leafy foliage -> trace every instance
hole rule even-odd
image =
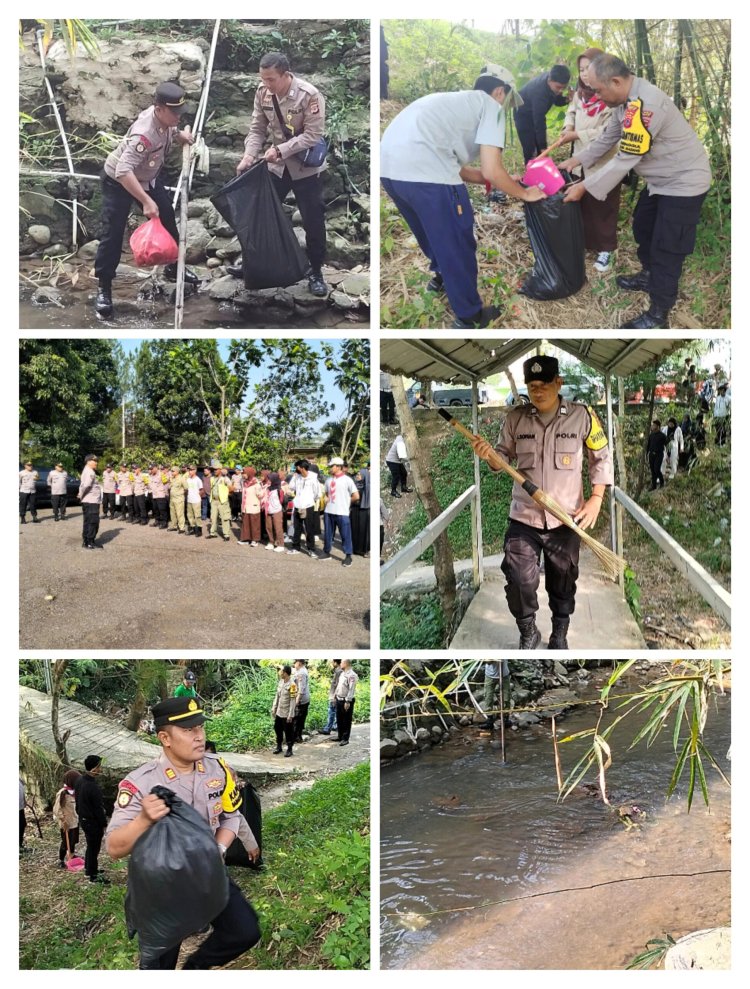
[[[435,594],[427,594],[420,597],[416,604],[398,600],[382,599],[380,609],[380,628],[381,648],[398,650],[407,649],[444,649],[445,621],[440,602]]]

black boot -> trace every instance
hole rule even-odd
[[[20,524],[26,524],[26,520],[25,516],[20,516]]]
[[[202,526],[199,526],[195,528],[195,534],[197,537],[201,537],[203,533],[202,530]]]
[[[669,328],[669,310],[652,302],[649,308],[633,319],[621,325],[621,328],[634,329],[665,329]]]
[[[541,641],[541,635],[536,626],[535,616],[532,616],[524,619],[517,619],[516,622],[520,635],[519,648],[523,650],[537,649]]]
[[[95,309],[97,314],[103,318],[110,318],[113,314],[113,306],[111,292],[111,283],[100,280],[95,303]]]
[[[164,277],[171,282],[176,282],[177,278],[177,263],[175,262],[164,266]],[[184,280],[185,284],[196,285],[200,285],[200,278],[190,269],[185,266],[184,275]]]
[[[500,316],[502,311],[498,306],[487,306],[482,308],[479,312],[469,319],[462,319],[457,317],[451,327],[454,329],[466,329],[485,328]]]
[[[286,751],[284,754],[285,757],[292,757],[293,753],[292,747],[288,746]]]
[[[443,276],[438,272],[433,275],[426,287],[428,291],[436,293],[442,292],[444,288]]]
[[[630,291],[638,291],[645,292],[649,291],[650,273],[647,269],[642,269],[639,273],[616,277],[616,283],[618,287]]]
[[[234,277],[242,279],[244,277],[243,270],[243,264],[241,258],[240,261],[234,264],[225,266],[225,271],[230,275]]]
[[[313,269],[308,278],[308,289],[311,294],[318,297],[324,297],[328,295],[328,288],[324,280],[320,269]]]
[[[569,618],[557,617],[553,616],[552,621],[552,632],[547,646],[548,650],[568,650],[567,633],[570,622]]]

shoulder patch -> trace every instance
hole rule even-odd
[[[129,780],[125,779],[119,783],[118,790],[121,791],[125,791],[133,795],[137,795],[139,791],[136,785]]]
[[[635,100],[631,100],[626,104],[623,121],[623,127],[619,145],[619,149],[622,153],[638,156],[642,156],[651,150],[652,137],[648,130],[646,125],[648,121],[644,117],[643,102],[641,98],[636,98]]]
[[[591,425],[588,436],[586,437],[585,444],[587,448],[596,451],[600,450],[608,445],[607,438],[602,425],[598,417],[591,406],[586,406],[588,412],[591,419]]]
[[[133,138],[136,142],[136,150],[141,152],[152,147],[152,142],[144,135],[133,135]]]
[[[308,109],[311,114],[318,114],[320,111],[319,98],[315,97],[310,100],[308,105]]]
[[[124,808],[128,806],[133,799],[133,794],[127,790],[121,788],[118,794],[116,803],[118,807]]]

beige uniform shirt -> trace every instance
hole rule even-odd
[[[25,469],[19,472],[19,493],[34,493],[36,489],[36,481],[38,478],[38,474],[35,470],[29,471]]]
[[[64,495],[67,491],[67,484],[68,474],[64,471],[57,471],[56,469],[49,472],[47,483],[50,488],[51,495]]]
[[[158,471],[154,474],[149,474],[149,486],[154,499],[162,499],[168,497],[170,485],[168,480],[164,482],[162,472]]]
[[[104,493],[116,493],[117,476],[114,471],[105,469],[102,475],[102,488]]]
[[[155,107],[151,106],[142,112],[131,126],[121,143],[107,158],[104,165],[104,171],[111,179],[118,180],[129,172],[133,173],[144,191],[152,187],[170,149],[177,128],[163,127],[155,116]]]
[[[133,486],[133,492],[135,496],[145,495],[146,491],[147,479],[142,473],[134,473]]]
[[[97,479],[96,473],[90,467],[86,466],[83,470],[81,475],[78,496],[80,502],[88,504],[100,504],[102,500],[102,489]]]
[[[172,477],[170,483],[170,499],[176,501],[184,498],[187,490],[186,479],[184,475],[180,474]]]
[[[597,416],[590,407],[561,400],[557,414],[545,428],[535,407],[530,404],[514,408],[507,414],[501,438],[495,449],[508,462],[514,462],[521,473],[557,501],[572,516],[584,503],[582,479],[583,454],[586,450],[590,484],[613,484],[613,472],[606,434]],[[510,518],[534,527],[552,529],[564,524],[540,507],[524,490],[520,484],[513,483]]]
[[[341,675],[337,683],[335,695],[337,700],[352,702],[355,699],[356,687],[359,678],[352,667],[346,670],[342,670]]]
[[[222,827],[237,835],[241,813],[224,811],[221,802],[221,796],[226,784],[226,774],[215,756],[208,754],[194,764],[194,771],[187,774],[179,774],[162,751],[160,756],[135,770],[120,782],[112,816],[107,831],[107,835],[133,820],[140,814],[143,797],[149,794],[155,785],[162,785],[169,789],[198,812],[215,834]]]
[[[245,140],[245,154],[256,158],[260,156],[267,139],[280,150],[282,161],[268,163],[269,170],[281,177],[286,166],[292,180],[310,177],[326,169],[325,161],[319,168],[308,168],[303,166],[294,158],[295,154],[313,147],[324,135],[325,125],[325,100],[322,94],[311,84],[293,75],[291,85],[286,95],[277,101],[286,126],[286,134],[282,130],[274,106],[271,94],[262,83],[256,92],[252,117],[248,134]]]
[[[123,472],[118,472],[117,477],[120,496],[128,496],[133,494],[133,483],[130,478],[130,474],[127,470]]]
[[[273,716],[277,716],[284,719],[289,719],[294,717],[296,713],[297,693],[297,689],[294,682],[291,678],[286,681],[280,679],[278,682],[276,695],[273,704],[271,712]]]
[[[586,171],[614,147],[618,146],[614,156],[601,171],[586,177],[586,188],[596,199],[603,200],[631,169],[645,180],[650,193],[686,197],[696,196],[706,192],[711,184],[711,170],[705,149],[690,125],[670,98],[657,87],[640,77],[633,77],[628,103],[616,108],[600,137],[575,155]]]

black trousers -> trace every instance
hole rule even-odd
[[[157,525],[164,528],[168,526],[169,517],[168,498],[153,498],[153,509],[154,519]]]
[[[648,189],[644,188],[639,196],[632,222],[634,237],[638,245],[637,254],[643,268],[650,271],[649,293],[652,303],[666,309],[671,309],[677,301],[679,279],[685,258],[694,251],[701,207],[706,195],[682,197],[655,194],[649,195]]]
[[[59,860],[64,863],[69,843],[71,858],[75,853],[75,847],[79,840],[80,835],[78,827],[67,829],[68,840],[66,843],[66,833],[64,829],[60,829],[61,842],[59,850]]]
[[[300,741],[302,738],[302,733],[304,729],[309,708],[309,702],[305,704],[298,704],[294,723],[295,727],[295,741]]]
[[[98,874],[98,859],[104,834],[104,828],[96,822],[80,820],[80,826],[84,833],[87,842],[85,856],[85,873],[88,878],[95,878]]]
[[[727,417],[722,417],[718,418],[714,418],[715,442],[717,446],[722,446],[726,444],[727,436],[727,429],[728,421]]]
[[[307,508],[304,520],[300,516],[296,508],[293,513],[293,520],[294,528],[292,544],[294,549],[300,549],[302,534],[304,528],[306,540],[306,546],[308,550],[314,550],[316,534],[319,532],[319,525],[318,512],[311,508]]]
[[[145,493],[141,495],[134,495],[134,518],[140,522],[143,526],[147,524],[147,517],[146,498]]]
[[[36,516],[36,493],[34,492],[29,493],[23,492],[19,492],[19,515],[23,518],[28,510],[34,519]]]
[[[95,262],[95,275],[101,282],[111,283],[115,276],[122,252],[123,240],[131,207],[138,202],[124,189],[122,185],[102,172],[102,222],[103,230],[97,251]],[[156,178],[153,188],[148,190],[148,194],[159,207],[159,218],[165,228],[175,240],[180,241],[170,195],[165,189],[160,178]]]
[[[386,464],[390,471],[391,475],[391,494],[396,493],[399,483],[402,491],[406,491],[407,486],[407,473],[406,468],[402,462],[397,463],[386,461]]]
[[[52,495],[51,500],[54,518],[57,519],[58,517],[65,518],[67,503],[67,494],[62,495]]]
[[[661,468],[663,461],[663,454],[648,452],[648,460],[651,477],[651,490],[655,489],[657,486],[664,487],[664,479]]]
[[[133,517],[134,495],[120,495],[120,514],[122,520]]]
[[[395,424],[395,400],[391,391],[380,390],[380,406],[381,422],[388,424]]]
[[[230,494],[231,517],[235,518],[239,517],[241,510],[242,495],[241,492],[236,492],[232,491]]]
[[[116,496],[114,492],[103,492],[102,513],[105,518],[108,514],[114,517],[116,506]]]
[[[514,119],[517,133],[522,149],[525,163],[538,156],[543,151],[547,146],[539,147],[532,120],[527,121],[524,116],[520,116],[514,110]]]
[[[83,514],[83,542],[87,545],[94,542],[99,529],[99,505],[96,503],[84,503],[82,504]]]
[[[336,704],[336,714],[338,729],[338,736],[340,741],[348,741],[350,737],[353,716],[354,700],[349,703],[349,709],[345,711],[345,701],[337,699]]]
[[[186,961],[183,968],[202,970],[225,965],[257,944],[261,934],[257,914],[234,881],[229,878],[229,898],[226,908],[211,922],[212,932],[196,951]],[[181,945],[178,945],[159,957],[154,963],[139,965],[140,969],[175,970]]]
[[[539,607],[537,593],[540,580],[540,556],[544,553],[545,573],[545,584],[553,617],[567,618],[574,613],[580,542],[579,536],[564,525],[551,529],[539,529],[521,522],[511,519],[505,537],[502,569],[507,581],[505,591],[510,611],[515,619],[525,619],[535,615]]]
[[[306,248],[308,257],[313,270],[319,270],[325,258],[326,252],[325,208],[323,200],[323,183],[321,175],[317,174],[293,181],[286,167],[281,177],[271,173],[275,188],[282,203],[291,189],[294,193],[295,200],[301,215],[303,227],[306,235]]]
[[[23,849],[24,843],[24,839],[25,831],[27,826],[27,822],[24,808],[19,810],[19,847]]]
[[[277,747],[281,748],[284,740],[291,751],[295,740],[295,734],[296,720],[289,721],[276,715],[274,723],[274,727],[277,743]]]

